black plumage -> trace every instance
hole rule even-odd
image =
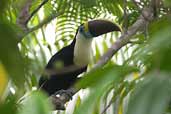
[[[55,74],[46,77],[42,75],[39,81],[39,87],[43,90],[50,95],[54,94],[56,91],[61,90],[65,90],[72,86],[77,80],[77,76],[82,73],[86,71],[87,67],[88,66],[83,66],[85,67],[75,68],[77,69],[73,71],[69,71],[65,73],[58,74],[58,73],[54,75]],[[63,67],[68,68],[71,66],[72,67],[74,67],[74,61],[73,63],[74,53],[74,48],[76,40],[76,36],[78,32],[78,29],[74,39],[71,44],[65,47],[58,52],[54,55],[51,58],[48,63],[46,67],[46,70],[50,69],[54,69],[55,71],[55,62],[59,61],[63,63]]]
[[[74,39],[71,44],[65,47],[58,52],[51,58],[46,67],[45,70],[51,70],[56,71],[56,73],[50,74],[47,77],[43,76],[42,75],[39,81],[39,87],[43,90],[50,95],[51,95],[60,90],[64,90],[68,89],[75,84],[75,83],[78,79],[78,75],[86,71],[88,62],[89,62],[89,48],[91,47],[85,47],[91,45],[87,45],[86,41],[92,41],[89,39],[93,39],[93,38],[109,32],[116,31],[121,31],[119,27],[116,24],[106,20],[94,20],[83,24],[79,27],[77,31]],[[60,69],[57,69],[55,66],[56,62],[58,62],[59,61],[63,63],[63,70],[67,70],[69,71],[65,72],[60,72]],[[76,68],[73,70],[69,70],[68,69],[72,68],[73,69],[74,66]],[[79,60],[74,62],[74,60]],[[80,54],[81,51],[82,57]],[[76,53],[76,54],[74,53],[75,51]]]

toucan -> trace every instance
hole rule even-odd
[[[39,87],[49,95],[49,96],[60,90],[66,90],[75,84],[78,79],[79,79],[78,75],[86,71],[87,70],[87,66],[89,63],[91,59],[91,46],[93,38],[114,31],[121,31],[120,27],[116,24],[110,21],[106,20],[92,20],[80,25],[77,30],[76,34],[71,44],[63,48],[58,52],[54,55],[51,58],[45,68],[45,70],[50,71],[57,71],[54,73],[45,74],[48,76],[41,76],[40,80],[39,81]],[[57,65],[59,63],[62,65]],[[63,66],[59,68],[58,66]]]

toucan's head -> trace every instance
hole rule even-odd
[[[79,27],[75,38],[72,44],[74,44],[74,63],[79,66],[86,66],[91,60],[91,46],[92,40],[93,38],[104,34],[107,33],[114,31],[121,31],[121,29],[115,24],[109,21],[105,20],[92,20],[94,21],[90,21],[83,24]]]
[[[121,31],[120,27],[112,22],[111,21],[103,20],[92,20],[94,21],[89,21],[83,24],[79,27],[79,32],[83,34],[85,38],[91,38],[99,36],[113,31]]]

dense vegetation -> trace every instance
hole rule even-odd
[[[38,80],[43,72],[44,67],[51,56],[59,50],[70,43],[73,39],[78,26],[86,21],[94,19],[105,19],[110,20],[120,25],[122,29],[122,33],[111,33],[101,36],[105,38],[97,38],[93,43],[93,60],[89,67],[88,73],[85,73],[83,80],[76,84],[76,87],[81,88],[87,88],[75,95],[73,100],[66,104],[66,111],[58,111],[54,113],[63,114],[148,114],[171,114],[171,74],[170,76],[171,66],[171,0],[82,0],[1,0],[0,3],[0,114],[46,114],[51,113],[52,105],[47,99],[47,95],[37,90]],[[110,58],[109,60],[104,62],[104,57]],[[95,70],[91,71],[95,66],[99,66]],[[109,47],[115,47],[115,49]]]

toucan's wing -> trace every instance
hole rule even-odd
[[[74,84],[77,79],[77,76],[83,72],[85,72],[87,68],[87,66],[83,67],[79,67],[73,64],[73,50],[70,44],[69,46],[65,47],[53,56],[52,57],[49,61],[46,67],[45,72],[47,71],[47,76],[41,76],[40,80],[39,81],[39,87],[44,90],[44,91],[50,95],[59,90],[63,89],[67,89]],[[57,62],[63,62],[63,64],[62,68],[55,68],[56,66],[54,65],[59,63]]]
[[[66,46],[68,47],[65,47],[59,51],[59,52],[52,56],[48,63],[46,67],[46,69],[53,68],[57,67],[58,64],[64,65],[60,67],[64,67],[69,66],[73,64],[73,48],[70,46]]]

